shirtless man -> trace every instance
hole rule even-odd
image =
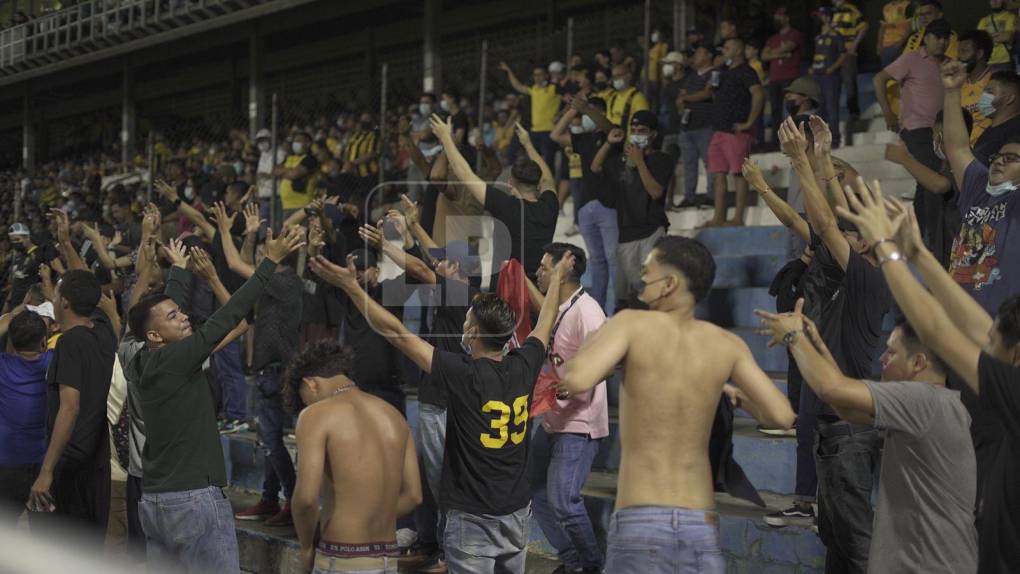
[[[292,501],[292,512],[301,548],[303,565],[318,574],[349,572],[395,573],[397,569],[395,521],[413,510],[423,500],[415,447],[408,425],[398,410],[383,400],[361,391],[349,377],[354,366],[354,354],[335,341],[323,340],[308,347],[291,361],[285,374],[287,403],[295,413],[300,413],[296,429],[298,456],[297,482]],[[316,545],[320,489],[324,499],[321,537]]]
[[[627,310],[617,314],[592,336],[568,364],[561,386],[568,394],[584,393],[608,377],[617,365],[623,363],[625,376],[620,399],[620,416],[622,456],[615,513],[609,527],[606,572],[620,574],[652,572],[664,560],[676,571],[721,573],[726,569],[720,550],[713,481],[708,452],[709,438],[716,410],[727,379],[734,382],[743,407],[767,427],[789,429],[795,418],[788,401],[756,363],[749,349],[740,338],[712,324],[694,319],[695,305],[710,292],[716,267],[711,255],[702,244],[689,238],[672,236],[660,238],[642,266],[640,298],[652,311]],[[642,540],[636,547],[627,540]]]

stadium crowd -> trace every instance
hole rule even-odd
[[[126,171],[113,148],[0,175],[4,301],[0,327],[0,485],[4,522],[12,525],[27,507],[32,534],[74,526],[77,538],[99,550],[107,536],[125,538],[132,558],[159,570],[239,572],[235,519],[296,529],[304,568],[318,572],[395,572],[398,564],[425,572],[524,572],[530,519],[537,521],[567,572],[725,572],[714,493],[724,473],[708,445],[737,406],[760,420],[763,432],[797,436],[796,504],[764,517],[772,527],[813,521],[826,548],[826,572],[1020,572],[1016,516],[1020,515],[1020,258],[1010,237],[1020,224],[1020,83],[1015,6],[995,0],[975,31],[954,29],[936,0],[886,2],[875,48],[884,66],[873,82],[886,125],[900,137],[885,153],[918,181],[912,207],[882,195],[880,181],[866,182],[837,153],[859,113],[857,55],[869,26],[853,2],[834,0],[813,14],[813,41],[794,28],[784,7],[773,12],[774,33],[761,44],[743,39],[734,21],[723,21],[714,40],[690,29],[685,51],[671,50],[659,26],[648,37],[646,60],[620,46],[531,68],[499,63],[511,90],[479,109],[453,85],[378,116],[352,106],[338,115],[308,113],[288,124],[274,150],[271,133],[182,125],[154,133],[152,159],[137,157]],[[772,284],[776,310],[757,310],[763,335],[789,350],[788,397],[781,393],[739,337],[693,315],[713,284],[716,262],[700,241],[669,234],[669,210],[698,208],[708,196],[714,210],[707,227],[743,225],[751,188],[796,238],[797,251]],[[610,431],[607,383],[620,379],[621,469],[607,545],[600,545],[580,492]],[[254,428],[265,460],[261,498],[250,508],[231,509],[220,436]],[[780,148],[795,173],[785,199],[771,189],[750,154],[755,145]],[[584,247],[553,241],[568,196]],[[419,407],[416,433],[406,421],[406,390],[414,387]],[[698,194],[698,161],[709,175],[710,189]],[[284,442],[294,426],[296,462]],[[413,543],[397,539],[397,530],[417,532]],[[482,250],[479,236],[504,237]],[[482,233],[484,214],[497,231]],[[737,194],[729,211],[729,177]]]

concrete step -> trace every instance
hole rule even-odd
[[[713,289],[718,289],[747,287],[767,287],[781,268],[787,263],[787,256],[783,254],[760,254],[756,255],[715,255],[716,273]]]
[[[727,289],[713,289],[705,300],[698,305],[696,312],[699,319],[708,320],[722,327],[755,327],[759,324],[753,312],[756,309],[775,310],[775,298],[769,294],[767,287],[740,287]]]
[[[754,227],[735,227],[713,228],[702,230],[695,236],[717,257],[721,256],[773,254],[786,255],[791,239],[788,231],[783,226],[756,226]]]

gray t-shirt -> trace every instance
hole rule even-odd
[[[959,392],[922,382],[867,382],[875,405],[875,426],[886,431],[877,506],[874,521],[868,569],[871,573],[889,574],[915,572],[956,574],[977,571],[977,535],[974,523],[974,509],[976,493],[976,462],[970,431],[971,418],[960,400]]]

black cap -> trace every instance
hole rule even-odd
[[[645,110],[635,112],[631,117],[630,124],[632,126],[642,126],[647,127],[652,130],[657,130],[658,126],[658,122],[656,116],[651,111]]]

